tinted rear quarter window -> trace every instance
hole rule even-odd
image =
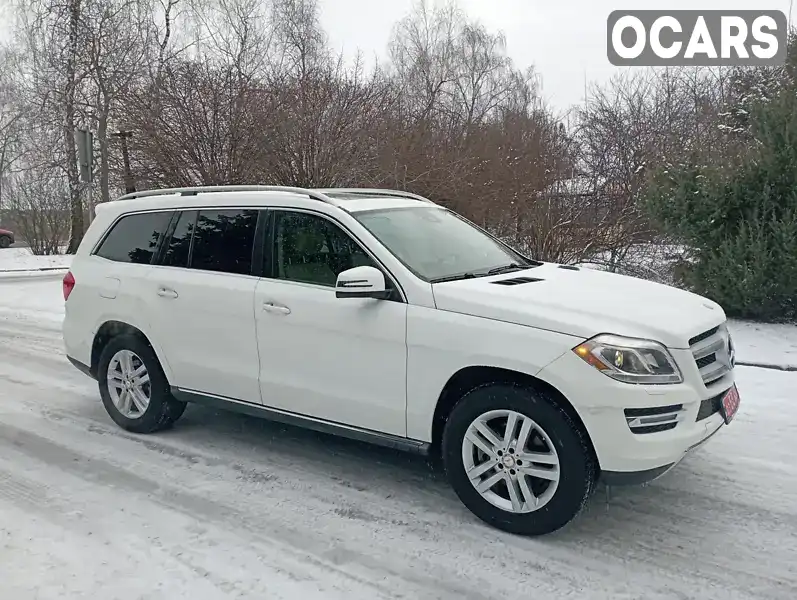
[[[229,209],[219,210],[200,211],[195,226],[190,268],[194,269],[237,274],[251,274],[253,247],[258,214],[257,210]]]
[[[164,234],[169,224],[172,211],[155,212],[134,214],[122,217],[113,227],[101,244],[95,254],[103,258],[118,262],[141,264],[150,264],[161,238]]]

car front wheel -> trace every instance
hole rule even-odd
[[[478,387],[465,394],[449,417],[443,436],[443,456],[449,479],[460,499],[480,519],[502,530],[522,535],[544,535],[559,529],[574,519],[583,508],[592,491],[596,477],[596,466],[585,435],[562,408],[550,397],[538,390],[509,383],[495,383]]]

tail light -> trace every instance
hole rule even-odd
[[[76,283],[75,279],[70,270],[64,277],[62,282],[63,288],[63,292],[64,300],[66,301],[70,295]]]

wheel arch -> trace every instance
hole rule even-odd
[[[158,352],[145,333],[137,327],[124,321],[110,319],[103,322],[97,330],[92,342],[91,355],[90,373],[93,377],[97,378],[97,371],[100,357],[104,349],[110,340],[120,335],[133,335],[139,338],[150,347],[157,357],[160,363],[162,368],[164,368],[164,362]]]
[[[556,387],[540,378],[521,372],[509,369],[491,366],[469,366],[461,369],[452,375],[446,383],[438,398],[433,418],[431,453],[439,456],[444,428],[449,416],[454,408],[461,400],[465,393],[478,386],[490,383],[508,383],[519,384],[542,392],[547,399],[564,410],[584,435],[596,465],[599,464],[594,446],[588,431],[578,412],[567,398]]]

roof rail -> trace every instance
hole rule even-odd
[[[264,185],[228,185],[224,186],[204,186],[157,189],[134,192],[122,196],[116,200],[125,200],[166,195],[178,195],[185,196],[203,193],[232,192],[252,192],[261,191],[294,193],[308,196],[313,199],[336,206],[340,206],[339,202],[328,196],[321,191],[297,187]]]
[[[370,196],[378,196],[399,197],[417,200],[434,204],[432,200],[419,195],[404,191],[388,189],[366,188],[324,188],[315,190],[325,194],[338,192],[348,194]]]

